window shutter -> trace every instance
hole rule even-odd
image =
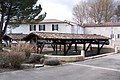
[[[58,24],[55,26],[57,27],[56,30],[58,30]]]
[[[45,25],[43,25],[43,29],[45,32]]]
[[[34,24],[34,31],[36,31],[36,26]]]
[[[54,25],[52,23],[52,31],[54,31]]]
[[[32,27],[31,29],[32,25],[30,25],[30,31],[32,31]]]

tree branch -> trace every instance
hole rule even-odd
[[[4,35],[6,31],[8,23],[9,23],[10,17],[10,13],[12,8],[12,4],[11,2],[9,9],[8,8],[8,13],[7,20],[6,20],[4,28],[2,34]]]

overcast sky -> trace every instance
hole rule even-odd
[[[43,8],[42,13],[47,12],[46,20],[47,19],[52,19],[67,20],[72,20],[72,10],[74,5],[78,3],[79,3],[80,0],[38,0],[38,3],[41,4],[42,8]]]

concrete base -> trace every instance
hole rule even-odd
[[[35,68],[44,67],[44,64],[22,64],[21,66],[27,69],[31,68]]]
[[[36,64],[35,63],[34,68],[44,67],[44,64]]]
[[[53,55],[45,55],[45,59],[55,59],[59,60],[63,62],[71,62],[80,61],[84,60],[84,56],[80,55],[67,56],[61,56],[55,55],[57,56]]]

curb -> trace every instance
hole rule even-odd
[[[110,55],[113,55],[117,53],[114,52],[112,53],[108,53],[95,56],[87,57],[84,58],[84,60],[86,60],[98,58]]]

